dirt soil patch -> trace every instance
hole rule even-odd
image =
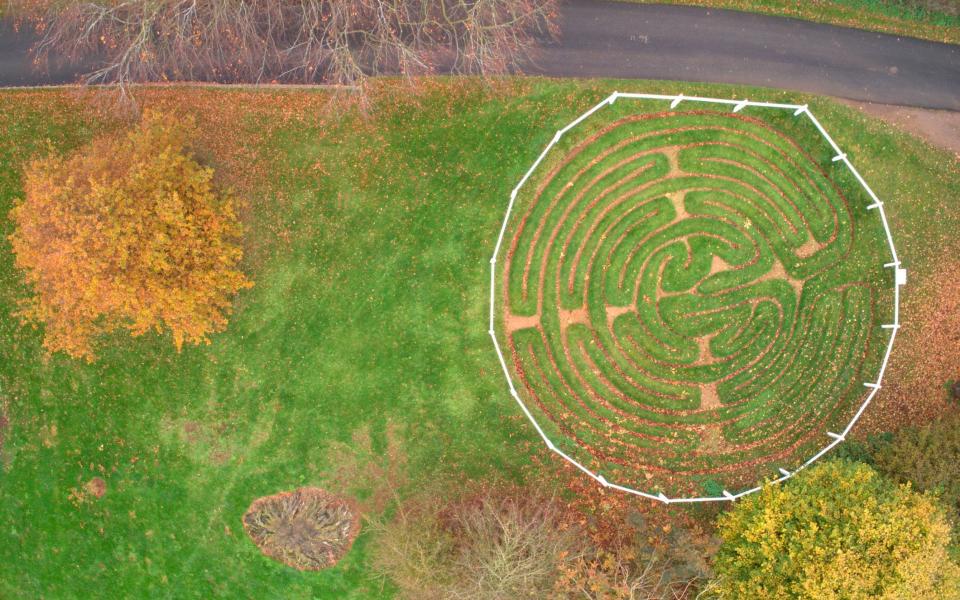
[[[9,426],[9,421],[6,415],[2,405],[0,405],[0,457],[2,457],[5,438],[5,433]]]
[[[397,497],[398,492],[408,484],[407,470],[408,458],[403,447],[403,430],[396,423],[388,423],[385,430],[386,446],[383,452],[375,451],[370,427],[364,427],[352,432],[351,443],[331,442],[329,449],[329,461],[332,466],[329,470],[319,475],[323,485],[349,493],[355,499],[359,512],[367,516],[382,513]]]
[[[957,406],[950,401],[949,382],[960,380],[960,280],[956,276],[960,267],[957,262],[949,262],[920,284],[915,291],[905,288],[901,314],[902,327],[898,334],[888,371],[884,379],[884,386],[876,397],[875,404],[865,415],[861,433],[892,431],[905,426],[917,426],[927,423]]]
[[[94,477],[87,482],[84,486],[84,490],[90,495],[98,499],[103,497],[105,495],[107,488],[105,480],[99,477]]]
[[[866,114],[880,119],[900,129],[923,138],[932,145],[950,152],[960,159],[960,112],[917,108],[848,100],[837,98],[838,102],[858,109]]]

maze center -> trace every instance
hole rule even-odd
[[[518,385],[537,422],[567,451],[609,474],[614,470],[629,481],[657,484],[671,476],[735,475],[793,459],[798,450],[819,442],[828,426],[857,408],[876,324],[874,271],[848,268],[860,244],[880,245],[874,228],[865,227],[825,167],[791,137],[757,117],[709,111],[626,114],[567,136],[521,189],[503,242],[508,250],[501,276],[502,328]]]

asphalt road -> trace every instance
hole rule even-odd
[[[683,6],[645,5],[589,0],[567,0],[561,11],[562,38],[545,46],[529,73],[563,77],[616,77],[736,83],[774,87],[887,104],[960,111],[960,46],[943,44],[812,23],[800,20]],[[74,82],[79,72],[78,68],[60,68],[46,74],[32,70],[27,51],[31,38],[0,29],[0,85],[33,85]]]
[[[589,0],[570,0],[561,12],[562,39],[544,50],[534,71],[554,76],[639,78],[737,83],[789,89],[880,103],[929,108],[960,110],[960,46],[944,44],[812,23],[800,20],[729,11],[679,6],[645,5]]]

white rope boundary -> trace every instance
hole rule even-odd
[[[512,191],[490,264],[490,290],[489,333],[512,396],[549,449],[603,486],[669,504],[732,501],[761,490],[763,486],[783,482],[810,465],[844,441],[880,389],[900,323],[899,319],[900,287],[906,284],[907,271],[901,267],[882,202],[806,105],[802,105],[713,98],[694,96],[615,92],[585,112],[565,127],[557,132]],[[495,332],[496,276],[496,263],[518,193],[548,153],[563,135],[606,106],[614,104],[620,98],[628,99],[669,101],[672,110],[682,102],[712,103],[732,106],[735,113],[747,107],[759,107],[793,111],[794,116],[806,115],[835,152],[833,162],[843,162],[873,201],[866,209],[878,211],[883,225],[892,261],[884,264],[884,268],[894,268],[894,322],[880,326],[890,331],[890,336],[876,381],[863,384],[869,391],[864,401],[841,433],[826,432],[831,442],[793,471],[779,467],[780,477],[764,484],[736,493],[724,489],[721,496],[703,497],[668,497],[661,492],[655,495],[608,481],[602,474],[595,473],[562,451],[550,440],[524,403],[515,387]]]

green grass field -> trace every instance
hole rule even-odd
[[[366,118],[328,106],[322,92],[178,88],[142,91],[144,105],[181,108],[197,115],[210,159],[247,197],[247,270],[257,285],[239,296],[230,327],[206,346],[175,352],[168,338],[113,339],[93,366],[41,352],[41,333],[22,326],[9,314],[26,290],[11,263],[8,211],[20,191],[20,174],[26,160],[49,147],[63,153],[121,125],[63,91],[6,91],[0,94],[0,401],[5,420],[0,487],[0,596],[12,598],[220,597],[359,598],[389,596],[390,585],[372,578],[369,566],[371,537],[364,532],[340,565],[322,573],[298,573],[262,557],[242,531],[241,516],[254,498],[308,484],[358,496],[376,514],[389,504],[379,499],[385,472],[402,494],[437,482],[450,486],[495,478],[519,480],[533,475],[532,457],[544,457],[540,443],[508,394],[486,331],[490,255],[510,191],[555,131],[615,89],[808,103],[885,202],[913,284],[932,273],[960,221],[949,207],[960,186],[960,171],[951,157],[828,100],[761,89],[651,82],[517,80],[486,87],[475,81],[430,80],[416,95],[393,83],[380,83]],[[95,475],[106,480],[106,494],[97,500],[83,489]]]
[[[829,24],[857,28],[954,44],[960,43],[960,10],[952,0],[665,0],[620,0],[627,2],[694,5],[712,8],[737,10],[797,18]]]
[[[562,449],[603,473],[609,479],[652,494],[713,495],[693,482],[698,479],[736,491],[777,473],[777,467],[793,469],[828,443],[827,430],[842,431],[867,394],[861,382],[874,380],[889,336],[880,326],[893,320],[893,271],[882,266],[891,259],[879,214],[866,208],[872,201],[805,116],[799,119],[789,110],[751,107],[737,114],[690,102],[671,113],[668,102],[623,99],[597,113],[561,139],[519,193],[504,249],[505,335],[529,404],[535,407]]]

